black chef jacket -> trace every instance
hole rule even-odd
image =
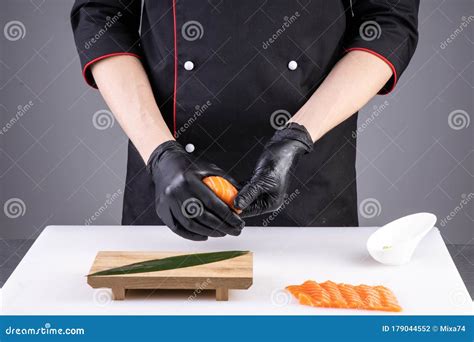
[[[89,67],[97,61],[114,55],[133,55],[141,60],[148,74],[156,100],[168,126],[188,152],[216,163],[238,181],[245,181],[251,174],[265,142],[307,101],[341,57],[350,50],[362,50],[379,57],[390,66],[394,75],[379,93],[384,94],[391,91],[414,53],[418,38],[417,23],[419,0],[189,0],[125,0],[76,0],[71,13],[72,27],[85,78],[89,85],[96,87]],[[292,177],[292,183],[283,207],[275,212],[246,220],[248,225],[297,226],[354,226],[358,224],[355,168],[357,115],[354,115],[317,141],[313,152],[303,158]],[[143,161],[130,142],[122,224],[162,224],[154,209],[154,186]]]

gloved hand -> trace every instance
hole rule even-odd
[[[210,237],[221,237],[227,234],[236,236],[240,234],[244,224],[243,220],[238,216],[203,183],[202,179],[207,176],[221,176],[230,180],[223,170],[213,164],[198,160],[186,152],[177,141],[167,141],[157,147],[150,157],[148,163],[147,168],[151,173],[155,186],[155,205],[157,214],[170,229],[177,234],[187,239],[199,241],[206,240]]]
[[[308,132],[305,127],[295,123],[289,123],[286,127],[276,132],[269,142],[265,145],[264,150],[257,163],[256,167],[250,180],[239,192],[234,202],[235,207],[243,210],[240,216],[243,217],[255,216],[271,212],[277,209],[282,205],[290,183],[290,176],[298,162],[301,155],[311,152],[313,148],[313,142]]]

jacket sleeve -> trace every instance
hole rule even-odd
[[[386,62],[392,70],[393,76],[381,90],[378,94],[386,94],[392,91],[396,84],[400,76],[406,68],[415,51],[418,40],[418,18],[419,0],[352,0],[350,9],[352,18],[350,22],[346,45],[346,51],[361,50],[374,54]]]
[[[84,77],[87,83],[93,87],[97,87],[90,71],[90,66],[94,63],[100,60],[111,56],[120,55],[131,55],[137,57],[141,56],[139,31],[141,8],[141,0],[76,0],[73,6],[70,18],[76,45],[79,55],[83,70]]]

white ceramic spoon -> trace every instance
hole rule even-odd
[[[436,215],[429,213],[417,213],[400,218],[387,224],[380,228],[371,235],[367,242],[367,248],[371,256],[378,262],[389,265],[401,265],[409,262],[417,246],[422,239],[434,226],[437,220]]]

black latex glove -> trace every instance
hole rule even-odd
[[[158,146],[150,157],[147,167],[151,173],[155,186],[155,205],[157,214],[170,229],[177,234],[187,239],[199,241],[207,240],[208,237],[221,237],[227,234],[236,236],[240,234],[244,224],[243,220],[238,216],[203,183],[202,179],[207,176],[221,176],[230,180],[223,170],[213,164],[198,160],[185,151],[181,145],[175,141],[168,141]]]
[[[290,183],[290,176],[298,162],[301,155],[311,152],[313,147],[313,142],[308,132],[305,127],[295,123],[290,123],[284,128],[276,132],[269,142],[265,145],[264,150],[257,163],[256,167],[250,180],[239,192],[234,202],[235,207],[244,211],[240,214],[243,217],[256,216],[274,211],[282,205]]]

